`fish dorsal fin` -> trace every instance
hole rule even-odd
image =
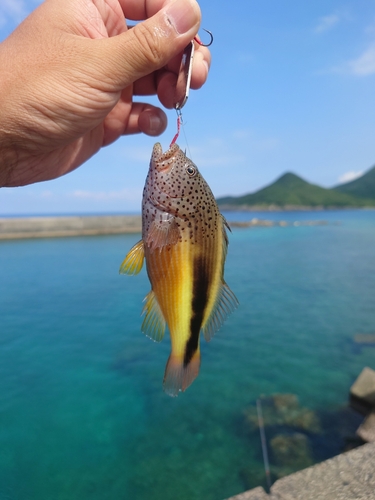
[[[168,245],[174,245],[178,242],[180,235],[179,228],[175,220],[175,217],[168,215],[165,220],[155,220],[152,222],[146,238],[146,244],[150,247],[151,252],[158,248],[161,250],[164,247]]]
[[[120,267],[119,273],[122,274],[135,275],[139,273],[142,268],[144,259],[144,244],[142,240],[138,241],[130,250],[126,256]]]
[[[220,289],[215,305],[211,314],[206,324],[203,328],[204,337],[206,341],[210,341],[216,332],[221,326],[229,314],[231,314],[237,307],[239,303],[236,297],[232,291],[224,281],[220,288]]]
[[[146,296],[144,300],[145,304],[143,308],[142,314],[146,314],[142,324],[141,330],[146,336],[150,338],[156,342],[160,342],[163,338],[165,332],[166,324],[163,314],[160,308],[159,304],[152,289]]]

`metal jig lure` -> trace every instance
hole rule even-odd
[[[171,145],[175,143],[179,135],[182,122],[182,110],[188,99],[189,95],[194,53],[194,41],[200,45],[206,47],[210,46],[213,42],[213,34],[208,30],[204,29],[211,37],[209,43],[205,44],[196,37],[186,46],[183,52],[175,90],[175,100],[174,107],[177,113],[177,132],[172,141]]]
[[[174,106],[176,110],[181,110],[186,103],[189,95],[194,53],[194,41],[200,45],[206,47],[210,46],[213,42],[213,36],[211,32],[207,30],[203,30],[209,34],[211,38],[209,43],[205,44],[196,37],[184,49],[181,62],[176,86],[175,93],[176,98]]]

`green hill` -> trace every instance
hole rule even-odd
[[[359,178],[347,183],[332,188],[336,191],[343,193],[349,194],[357,197],[366,199],[375,200],[375,165],[372,168]]]
[[[371,201],[356,197],[350,194],[341,192],[335,189],[326,189],[316,185],[309,183],[293,173],[285,173],[272,184],[252,194],[248,194],[238,197],[224,197],[217,200],[219,205],[234,206],[244,205],[249,206],[263,206],[276,205],[280,207],[285,207],[286,205],[315,207],[319,206],[326,207],[358,207],[371,205],[375,205],[375,199]]]

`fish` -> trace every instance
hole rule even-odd
[[[224,217],[220,212],[211,189],[200,173],[197,167],[174,142],[164,154],[160,143],[156,143],[153,148],[149,169],[143,192],[142,207],[142,239],[131,248],[120,267],[120,274],[135,275],[139,273],[145,260],[151,290],[144,299],[142,332],[156,342],[161,342],[168,325],[171,341],[171,352],[165,368],[163,387],[167,394],[174,397],[186,390],[198,375],[200,367],[200,333],[209,342],[227,317],[238,305],[238,300],[224,280],[224,266],[227,254],[228,238],[226,229],[230,229]]]

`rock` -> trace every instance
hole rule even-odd
[[[359,344],[365,346],[375,346],[375,333],[366,333],[368,334],[362,333],[358,333],[356,334],[355,334],[353,339],[356,344]]]
[[[276,221],[269,220],[263,219],[254,218],[248,221],[234,221],[230,222],[230,227],[272,227],[277,226],[284,227],[292,225],[297,227],[300,226],[306,226],[327,225],[329,222],[322,220],[318,220],[296,221],[293,223],[288,222],[284,220]]]
[[[357,431],[357,435],[362,439],[365,441],[375,443],[375,410],[371,413],[369,414],[365,420],[360,426]]]
[[[375,444],[369,443],[351,451],[278,480],[271,488],[270,499],[281,500],[375,500],[375,476],[374,472]]]
[[[277,465],[288,468],[290,467],[295,470],[299,470],[308,467],[313,464],[313,460],[308,438],[305,434],[300,433],[296,433],[290,434],[280,434],[271,439],[270,443],[270,447],[274,461]]]
[[[372,410],[371,409],[375,408],[375,371],[368,367],[365,367],[360,374],[352,386],[350,390],[350,404],[356,409],[365,414]]]
[[[226,500],[266,500],[270,498],[266,493],[262,487],[258,487],[251,490],[245,492],[241,494],[231,497]]]
[[[274,426],[288,426],[293,428],[317,433],[321,431],[320,421],[315,412],[307,408],[301,407],[297,396],[293,394],[274,394],[274,395],[260,398],[262,409],[263,419],[265,427]],[[251,429],[255,430],[259,428],[257,411],[255,406],[251,406],[245,410],[245,418]]]

